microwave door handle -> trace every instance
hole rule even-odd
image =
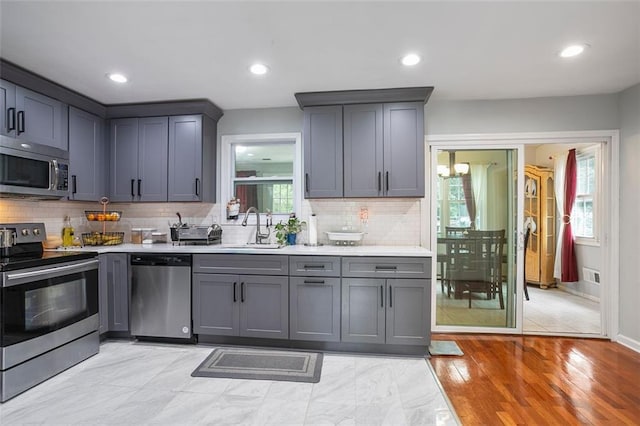
[[[50,179],[51,185],[49,189],[52,190],[56,190],[58,186],[59,180],[59,165],[57,160],[52,160],[50,161],[53,172],[53,179]]]

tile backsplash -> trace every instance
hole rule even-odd
[[[312,212],[317,216],[319,243],[328,244],[325,231],[351,230],[365,232],[362,245],[388,245],[419,246],[421,234],[421,204],[419,199],[328,199],[326,200],[305,200],[298,216],[307,221]],[[156,228],[159,232],[168,232],[170,224],[177,222],[176,212],[180,212],[184,222],[196,224],[221,223],[221,210],[219,205],[207,203],[117,203],[108,205],[108,210],[122,211],[122,219],[118,222],[106,222],[106,231],[125,231],[125,242],[130,242],[131,228],[142,227]],[[0,199],[0,223],[23,222],[45,222],[48,236],[60,235],[65,215],[69,215],[77,236],[83,232],[102,231],[102,223],[86,221],[84,210],[101,210],[102,206],[95,202],[44,201]],[[254,238],[255,226],[241,227],[239,221],[233,222],[223,221],[223,241],[229,243],[238,243],[250,241]],[[299,236],[299,244],[309,241],[306,228]],[[361,209],[367,209],[368,220],[360,220]]]

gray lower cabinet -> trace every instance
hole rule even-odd
[[[430,341],[430,310],[431,262],[430,258],[374,257],[344,257],[342,263],[342,341],[358,343],[376,343],[418,345],[428,345]]]
[[[428,280],[416,279],[398,279],[342,278],[342,341],[356,343],[400,344],[409,345],[428,345],[430,341],[430,286]]]
[[[108,157],[108,146],[104,137],[104,121],[99,117],[70,106],[69,111],[69,199],[81,201],[95,201],[108,194],[106,176],[108,171],[106,166]]]
[[[264,338],[289,339],[288,319],[289,315],[288,305],[289,283],[288,277],[278,276],[208,274],[194,273],[193,278],[193,327],[196,334],[220,335]]]
[[[108,253],[99,255],[99,263],[99,286],[100,333],[108,331],[129,331],[129,288],[128,255],[124,253]]]
[[[137,201],[167,201],[168,165],[168,117],[148,117],[140,118],[115,119],[111,121],[110,130],[110,146],[111,172],[110,185],[111,201],[122,201],[126,202]]]
[[[295,340],[302,340],[332,342],[340,342],[340,291],[341,287],[340,274],[341,257],[323,256],[289,256],[290,289],[289,305],[290,317],[290,339]]]
[[[342,120],[342,106],[319,106],[317,107],[309,107],[304,109],[303,139],[304,165],[304,198],[328,198],[343,197],[343,143]]]
[[[340,278],[322,277],[290,277],[290,339],[295,340],[304,340],[334,342],[340,342],[340,291],[341,285]]]

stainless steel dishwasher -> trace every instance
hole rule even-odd
[[[132,336],[147,337],[176,338],[184,339],[192,337],[191,320],[191,255],[155,254],[133,254],[130,261],[132,274],[131,291],[130,326]]]

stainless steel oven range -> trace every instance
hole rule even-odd
[[[97,353],[99,349],[98,284],[98,267],[97,252],[44,252],[41,244],[46,237],[44,223],[24,223],[19,224],[0,224],[0,234],[11,235],[0,248],[0,402],[5,401]]]

